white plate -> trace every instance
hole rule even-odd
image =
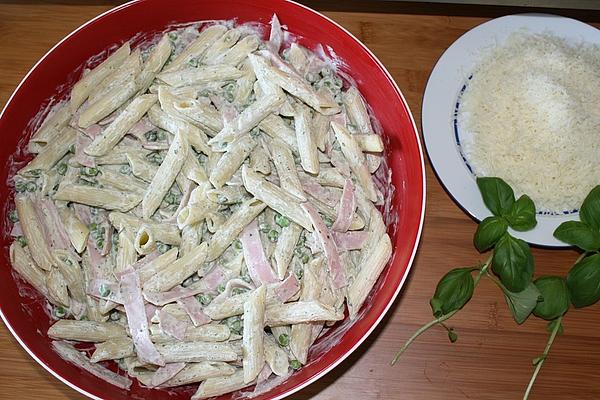
[[[440,181],[454,200],[469,214],[479,221],[491,214],[482,201],[474,176],[461,153],[460,143],[469,140],[469,135],[460,130],[460,123],[456,121],[455,115],[460,103],[460,95],[468,83],[468,79],[479,61],[483,50],[502,42],[513,32],[523,29],[533,33],[549,32],[574,43],[584,41],[600,45],[600,30],[576,20],[548,14],[522,14],[501,17],[482,24],[465,33],[448,48],[437,62],[428,80],[424,96],[422,110],[422,126],[425,144],[432,165]],[[538,225],[533,230],[526,232],[510,232],[514,235],[532,244],[554,247],[568,246],[552,236],[553,232],[563,221],[579,219],[577,211],[568,214],[552,215],[537,214]]]

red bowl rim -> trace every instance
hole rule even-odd
[[[420,212],[419,225],[410,257],[408,261],[404,275],[389,302],[373,324],[354,345],[331,364],[304,382],[273,398],[273,400],[283,399],[295,393],[313,383],[325,375],[342,362],[360,346],[375,329],[385,316],[395,301],[409,274],[419,245],[424,223],[426,198],[426,179],[423,149],[418,129],[409,106],[402,92],[388,70],[368,47],[349,31],[338,23],[320,12],[293,0],[283,0],[317,15],[331,23],[349,36],[367,52],[381,69],[401,99],[407,111],[411,123],[419,151],[419,157],[421,169],[422,193],[422,202]],[[142,0],[131,0],[123,4],[112,8],[100,14],[81,25],[58,42],[35,63],[20,82],[11,95],[0,113],[0,120],[18,91],[31,74],[45,58],[64,42],[95,21],[108,15],[130,6]],[[16,333],[0,308],[0,316],[7,328],[20,345],[36,362],[57,379],[76,391],[94,400],[105,400],[88,392],[84,389],[64,378],[36,356],[27,346]]]

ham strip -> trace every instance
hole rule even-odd
[[[339,251],[361,250],[363,246],[369,235],[369,233],[365,231],[351,231],[342,233],[333,231],[332,233],[333,239]]]
[[[91,215],[90,208],[87,206],[78,203],[74,203],[73,206],[76,215],[78,219],[86,225],[89,225],[91,221]]]
[[[195,326],[199,326],[207,324],[211,322],[211,318],[204,313],[199,301],[193,297],[188,297],[177,300],[177,302],[186,312],[192,321]]]
[[[316,210],[311,204],[303,203],[301,206],[307,213],[315,229],[315,232],[320,244],[323,249],[327,262],[328,269],[332,280],[332,285],[335,289],[339,289],[348,285],[344,269],[341,262],[336,245],[329,231],[325,225],[322,219]]]
[[[227,277],[227,275],[224,270],[220,267],[215,267],[199,281],[198,286],[199,287],[211,292],[217,291],[219,285],[223,284]]]
[[[163,332],[176,339],[183,341],[188,324],[187,323],[176,318],[168,312],[162,309],[158,313],[158,317],[160,321],[160,327]]]
[[[10,234],[12,237],[23,236],[23,232],[21,226],[19,222],[15,222],[11,230]]]
[[[324,187],[314,181],[308,180],[302,180],[302,186],[305,191],[309,194],[331,207],[335,207],[340,201],[340,196],[333,190],[329,188]]]
[[[290,274],[281,284],[274,289],[275,294],[276,294],[280,301],[285,302],[291,298],[299,291],[300,287],[299,282],[295,274]]]
[[[98,124],[93,124],[84,130],[84,132],[87,136],[93,140],[94,139],[102,133],[102,127]]]
[[[139,278],[135,270],[131,269],[121,277],[121,295],[123,300],[129,328],[136,350],[137,355],[140,361],[150,363],[161,366],[165,365],[164,360],[150,339],[148,327],[148,320],[144,304]]]
[[[150,121],[147,117],[144,117],[136,123],[134,125],[127,133],[134,136],[141,141],[146,142],[145,134],[151,131],[156,128]]]
[[[156,387],[166,382],[172,378],[180,372],[186,365],[183,361],[178,363],[171,363],[167,364],[163,367],[160,367],[153,375],[150,382],[150,387]]]
[[[351,179],[346,179],[345,182],[342,195],[337,213],[337,217],[332,227],[332,230],[340,232],[347,232],[352,222],[353,216],[356,208],[355,189]]]
[[[152,318],[159,309],[159,308],[152,304],[148,303],[146,303],[144,307],[145,307],[145,311],[147,318],[148,324],[150,324]]]
[[[341,232],[331,231],[331,235],[337,247],[338,251],[361,250],[369,234],[365,231],[350,231],[342,233]],[[313,255],[322,251],[322,247],[313,231],[313,234],[306,236],[306,244],[310,249]]]
[[[262,244],[259,233],[257,222],[255,218],[242,232],[240,236],[240,240],[242,244],[244,257],[248,270],[250,276],[256,286],[259,286],[264,283],[270,283],[277,282],[278,280],[267,259]]]

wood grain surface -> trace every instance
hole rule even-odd
[[[422,240],[410,277],[395,304],[381,324],[358,350],[333,371],[314,384],[294,395],[291,399],[373,400],[378,399],[431,400],[452,399],[520,399],[533,370],[531,360],[542,352],[547,338],[544,322],[533,318],[519,327],[513,322],[500,291],[485,279],[477,289],[474,298],[450,323],[460,336],[457,343],[449,344],[445,331],[435,328],[422,336],[407,352],[396,367],[388,366],[393,354],[418,327],[432,318],[428,302],[439,278],[452,267],[470,265],[483,260],[471,244],[476,224],[460,210],[443,189],[428,164],[427,169],[427,210]],[[467,16],[461,16],[451,7],[429,9],[425,6],[368,6],[359,4],[361,12],[340,11],[342,2],[315,2],[326,14],[346,27],[368,46],[388,68],[406,97],[417,121],[420,121],[421,100],[428,75],[441,53],[465,31],[487,20],[490,15],[507,13],[505,9],[483,9],[479,17],[477,10],[462,8]],[[36,61],[61,38],[87,20],[111,7],[112,1],[14,1],[0,3],[0,106],[4,104],[18,83]],[[600,399],[600,305],[584,310],[571,310],[564,319],[565,334],[558,338],[534,388],[531,399]],[[49,375],[26,354],[4,326],[0,324],[0,399],[80,399],[84,398]],[[577,255],[573,250],[534,249],[537,274],[565,275]],[[599,22],[599,15],[586,13],[584,19]]]

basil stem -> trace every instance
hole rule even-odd
[[[402,347],[396,354],[391,362],[392,367],[396,363],[402,355],[415,340],[423,333],[432,327],[439,324],[443,326],[443,322],[449,319],[457,313],[461,309],[457,309],[439,317],[435,319],[424,325],[413,334],[405,343]],[[493,252],[480,269],[478,274],[474,279],[474,288],[477,286],[482,277],[487,271],[492,262]]]
[[[531,379],[528,385],[524,395],[523,400],[527,400],[531,391],[537,376],[540,370],[548,355],[552,345],[561,327],[562,315],[555,320],[556,322],[550,336],[543,353],[542,356],[538,357],[538,361],[535,369]]]

